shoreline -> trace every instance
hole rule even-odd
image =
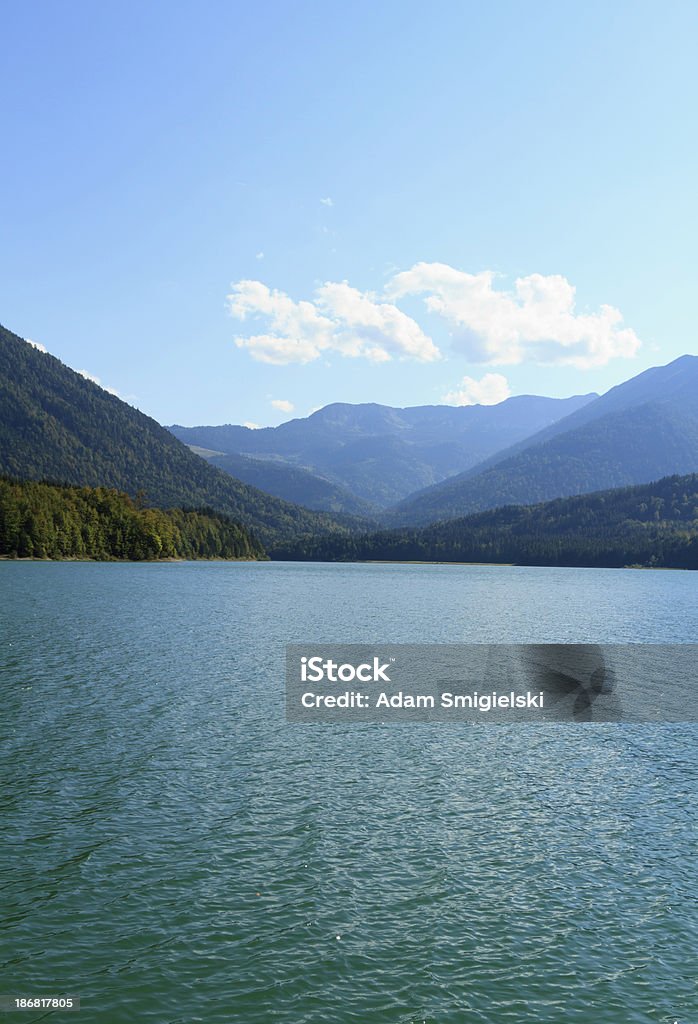
[[[0,555],[0,562],[67,563],[92,564],[114,564],[143,565],[194,563],[211,563],[234,564],[242,563],[312,565],[405,565],[481,567],[536,569],[556,569],[683,572],[692,572],[696,570],[685,567],[629,565],[621,566],[540,565],[524,565],[517,563],[452,561],[448,560],[379,560],[359,559],[342,561],[312,560],[296,560],[267,558],[180,558],[146,559],[138,560],[107,558],[103,559],[67,557],[63,558],[42,558],[30,556],[20,556]]]
[[[114,564],[147,565],[192,562],[215,562],[228,563],[251,562],[267,562],[270,558],[180,558],[170,557],[159,559],[129,559],[107,558],[102,559],[92,558],[80,558],[68,556],[64,558],[43,558],[31,556],[22,556],[0,555],[0,561],[13,562],[59,563],[104,564]]]
[[[682,567],[633,565],[617,566],[590,566],[568,565],[524,565],[519,563],[481,562],[467,562],[443,560],[428,561],[424,560],[358,560],[351,562],[346,562],[341,564],[382,564],[435,565],[482,566],[508,568],[535,568],[602,569],[625,570],[658,571],[682,571],[691,572],[695,570]],[[337,563],[325,563],[329,564],[339,564]]]
[[[380,560],[358,559],[337,561],[315,560],[303,560],[275,559],[271,558],[267,560],[272,563],[276,561],[291,564],[363,565],[433,565],[530,569],[531,568],[565,569],[618,570],[665,571],[692,572],[696,570],[685,567],[628,565],[618,566],[558,565],[538,564],[532,565],[516,563],[492,562],[478,562],[443,560]]]

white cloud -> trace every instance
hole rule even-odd
[[[27,338],[25,339],[27,343],[39,351],[44,353],[48,352],[47,348],[41,343],[32,340]]]
[[[320,203],[325,206],[329,207],[333,207],[334,204],[332,199],[330,197],[320,198]]]
[[[317,305],[334,320],[338,327],[335,334],[335,348],[347,356],[364,356],[373,361],[380,362],[388,361],[395,355],[414,358],[423,361],[432,361],[440,357],[439,351],[414,320],[390,303],[376,302],[370,294],[364,293],[344,283],[327,283],[316,291]]]
[[[372,295],[358,291],[345,283],[327,283],[316,290],[314,302],[304,301],[296,302],[283,292],[271,290],[260,281],[243,280],[233,284],[228,300],[230,314],[243,322],[249,318],[266,320],[267,332],[234,339],[238,347],[248,349],[255,359],[272,364],[307,363],[319,358],[322,353],[337,352],[348,357],[362,357],[376,363],[388,361],[395,356],[426,361],[438,359],[440,354],[435,345],[414,320],[390,303],[376,301]]]
[[[527,361],[542,364],[568,364],[582,369],[604,365],[614,358],[631,358],[642,345],[634,330],[623,326],[622,314],[606,303],[595,314],[576,311],[576,289],[564,276],[534,274],[516,279],[512,289],[494,289],[496,275],[490,270],[471,275],[442,263],[418,263],[410,270],[395,274],[387,285],[383,300],[344,283],[328,282],[316,289],[312,301],[297,302],[284,292],[270,289],[260,281],[243,280],[233,284],[228,300],[231,315],[241,321],[263,321],[261,333],[235,337],[236,346],[247,349],[256,360],[273,364],[308,363],[333,352],[378,363],[396,358],[410,358],[425,362],[440,359],[440,351],[418,323],[391,301],[412,295],[424,294],[427,310],[443,317],[450,326],[453,348],[475,362],[494,364],[515,364]]]
[[[281,365],[294,362],[307,363],[317,358],[322,351],[330,347],[334,325],[329,319],[322,317],[311,302],[303,301],[296,303],[286,293],[270,289],[259,281],[243,280],[234,285],[228,299],[230,315],[244,322],[248,317],[262,318],[269,323],[269,333],[235,338],[237,347],[248,348],[252,356],[259,361]]]
[[[260,251],[256,253],[255,258],[256,260],[260,261],[264,259],[266,254],[262,251]]]
[[[498,364],[514,364],[527,360],[550,364],[567,364],[582,368],[604,365],[612,358],[634,356],[642,344],[632,329],[622,327],[623,316],[615,307],[604,304],[596,314],[578,313],[575,308],[576,290],[563,276],[534,274],[516,279],[513,290],[495,290],[493,286],[495,275],[492,271],[469,274],[440,263],[418,263],[409,270],[395,275],[386,287],[386,295],[393,299],[415,294],[424,294],[427,308],[445,318],[453,327],[453,345],[474,361]]]
[[[253,430],[261,429],[259,424],[249,421],[244,421],[242,425],[247,428]]]
[[[467,376],[463,377],[457,389],[447,393],[441,398],[445,404],[458,406],[481,405],[495,405],[510,397],[511,391],[508,381],[503,375],[494,373],[487,373],[480,380]]]
[[[273,399],[271,402],[272,407],[282,412],[290,413],[293,412],[295,407],[293,403],[288,400],[278,399]]]
[[[86,379],[92,382],[110,394],[117,397],[121,397],[115,388],[102,384],[100,378],[83,369],[75,371]]]

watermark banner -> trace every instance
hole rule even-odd
[[[367,645],[343,644],[294,644],[286,647],[286,713],[288,721],[302,723],[469,721],[500,723],[587,722],[698,722],[698,644],[642,644],[620,645],[567,644],[389,644]]]

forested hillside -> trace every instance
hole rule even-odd
[[[145,504],[157,507],[212,507],[251,528],[266,545],[278,539],[347,529],[329,514],[309,511],[244,484],[206,462],[155,421],[56,360],[0,326],[0,473],[14,477],[82,485],[114,487],[133,496],[142,493]]]
[[[571,495],[647,482],[664,476],[698,472],[698,357],[685,356],[666,366],[652,369],[616,388],[520,445],[511,453],[500,453],[482,465],[412,496],[388,514],[390,525],[423,525],[442,519],[455,518],[508,504],[531,504]]]
[[[421,529],[404,529],[331,540],[319,538],[311,545],[296,544],[278,552],[277,557],[324,560],[408,560],[509,563],[528,565],[619,567],[631,565],[698,569],[698,474],[670,477],[651,484],[557,500],[533,506],[506,507],[460,519],[443,522]]]
[[[242,455],[212,453],[205,456],[211,464],[240,480],[272,495],[317,511],[324,511],[339,515],[358,516],[369,519],[377,513],[376,507],[357,497],[346,489],[320,476],[300,467],[272,459],[254,458]]]
[[[221,558],[226,559],[256,559],[265,557],[261,544],[242,527],[228,518],[208,510],[165,510],[141,507],[127,495],[107,488],[72,487],[0,478],[0,555],[8,557],[25,557],[59,559],[136,560]]]

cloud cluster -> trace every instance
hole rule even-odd
[[[439,358],[439,351],[417,323],[391,303],[383,302],[344,283],[328,283],[317,289],[313,301],[296,302],[283,292],[270,289],[260,281],[244,280],[233,285],[228,300],[228,307],[232,316],[241,321],[262,320],[267,328],[263,333],[235,337],[237,347],[246,348],[255,359],[271,364],[307,363],[317,359],[324,353],[336,352],[348,357],[363,357],[373,362],[386,362],[395,356],[427,361]]]
[[[398,300],[422,295],[428,310],[442,318],[449,327],[452,348],[474,362],[504,365],[528,361],[540,364],[565,364],[584,369],[607,364],[612,358],[631,358],[642,344],[633,330],[623,326],[623,317],[615,307],[605,304],[593,313],[577,311],[575,287],[563,276],[534,274],[516,279],[512,289],[495,288],[496,273],[487,270],[472,275],[441,263],[420,263],[391,277],[382,297],[353,288],[346,282],[327,282],[316,290],[312,301],[299,301],[256,280],[243,280],[233,284],[228,300],[230,314],[241,321],[263,322],[261,333],[236,337],[235,342],[259,361],[276,364],[307,363],[333,352],[378,363],[397,357],[427,362],[439,359],[442,354],[417,321],[397,307]]]
[[[546,364],[566,364],[584,368],[603,365],[615,357],[629,358],[636,354],[641,344],[633,329],[622,327],[623,316],[611,305],[602,305],[598,313],[580,313],[576,311],[576,288],[563,276],[534,274],[516,279],[512,290],[496,290],[494,286],[495,274],[491,271],[469,274],[441,263],[418,263],[409,270],[395,275],[388,284],[386,294],[394,300],[409,295],[424,295],[427,308],[445,319],[452,329],[453,346],[473,361],[497,364],[516,364],[526,360]]]
[[[272,407],[282,412],[290,413],[294,411],[295,406],[291,401],[282,399],[272,399],[271,402]]]
[[[442,397],[441,401],[445,404],[457,406],[484,405],[494,405],[503,401],[511,396],[511,390],[508,381],[503,375],[494,373],[487,373],[479,380],[469,376],[463,376],[459,386]]]
[[[48,351],[45,345],[43,344],[27,338],[25,339],[27,343],[39,351],[43,353],[47,353]]]

